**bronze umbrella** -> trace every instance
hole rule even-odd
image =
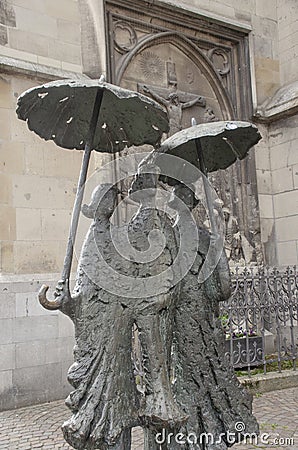
[[[73,255],[73,243],[77,230],[80,211],[91,151],[114,153],[118,152],[127,147],[148,144],[155,145],[159,144],[162,134],[167,132],[169,128],[167,115],[161,107],[156,102],[141,94],[107,83],[102,78],[98,80],[75,81],[71,80],[55,81],[28,90],[19,97],[17,105],[17,112],[18,118],[27,122],[28,128],[46,140],[53,140],[58,146],[68,149],[84,150],[84,154],[73,211],[65,259],[61,279],[69,285],[69,280]],[[60,307],[61,301],[57,296],[55,301],[49,302],[46,298],[47,286],[42,286],[39,296],[41,304],[49,309],[56,309]]]
[[[177,156],[187,161],[196,167],[198,167],[203,174],[203,181],[212,232],[216,232],[216,225],[213,210],[212,199],[209,185],[207,179],[208,172],[212,172],[221,169],[225,169],[231,165],[237,160],[241,160],[246,157],[250,148],[259,142],[261,136],[256,126],[248,122],[238,121],[220,121],[212,123],[195,124],[191,127],[178,132],[163,142],[163,143],[157,151],[152,152],[152,156],[161,169],[161,173],[168,173],[170,161],[166,154]],[[171,172],[177,181],[181,176],[181,169],[175,160]],[[197,170],[190,170],[189,177],[189,181],[194,182],[198,176]],[[174,178],[166,180],[171,184],[175,183]]]

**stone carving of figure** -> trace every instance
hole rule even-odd
[[[248,264],[252,262],[254,253],[254,248],[247,239],[244,234],[240,233],[239,227],[238,223],[237,218],[232,215],[230,209],[224,206],[223,210],[226,223],[226,230],[225,247],[228,260],[235,264],[242,265]]]
[[[161,104],[166,108],[168,115],[170,128],[169,133],[169,137],[182,129],[182,114],[184,109],[189,108],[197,104],[205,107],[206,102],[204,98],[199,95],[192,99],[186,102],[180,102],[179,95],[177,91],[173,91],[165,98],[159,95],[147,86],[143,86],[143,90],[145,94],[149,94],[152,98]]]
[[[208,107],[205,109],[204,116],[204,122],[212,122],[220,120],[215,116],[215,115],[212,108]]]

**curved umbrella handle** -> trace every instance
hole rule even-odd
[[[46,309],[49,310],[57,310],[61,308],[62,304],[62,299],[57,297],[56,298],[56,299],[51,301],[47,299],[46,294],[49,288],[50,287],[46,285],[42,285],[39,291],[38,296],[39,303]]]
[[[46,295],[49,288],[50,287],[46,285],[42,285],[39,291],[38,296],[39,303],[47,310],[57,310],[62,308],[66,309],[68,303],[71,299],[69,288],[69,280],[60,280],[57,284],[56,289],[54,293],[54,300],[48,300]]]

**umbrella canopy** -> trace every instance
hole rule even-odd
[[[199,124],[183,130],[177,133],[166,140],[163,143],[155,154],[157,165],[168,164],[167,158],[163,158],[161,154],[168,154],[177,156],[198,167],[198,140],[199,142],[206,172],[212,172],[221,169],[225,169],[231,165],[238,159],[243,159],[247,154],[249,149],[262,138],[256,126],[248,122],[236,121],[217,121],[219,122]]]
[[[121,88],[99,80],[81,81],[64,80],[51,82],[28,90],[19,97],[17,107],[17,116],[28,123],[28,128],[46,140],[53,140],[58,146],[68,149],[84,149],[88,136],[95,100],[99,90],[102,95],[99,115],[95,131],[92,148],[97,151],[110,153],[121,151],[125,146],[149,144],[154,145],[160,141],[162,134],[168,132],[169,126],[166,112],[160,107],[158,103],[141,94]]]

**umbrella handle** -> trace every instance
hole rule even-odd
[[[84,192],[90,158],[93,146],[93,143],[103,95],[99,89],[96,95],[88,136],[85,147],[75,200],[71,221],[70,229],[67,244],[66,254],[64,260],[63,268],[61,276],[61,280],[56,288],[55,299],[51,301],[47,299],[46,294],[49,287],[43,284],[38,295],[39,302],[45,309],[52,310],[60,309],[64,301],[71,298],[69,283],[71,269],[73,257],[74,243],[76,237],[79,219]],[[64,289],[60,289],[62,285]]]

